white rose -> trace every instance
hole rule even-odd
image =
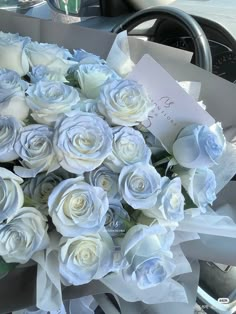
[[[68,171],[77,174],[82,174],[85,172],[93,170],[102,164],[105,158],[110,154],[112,147],[112,133],[107,123],[99,117],[93,114],[81,112],[74,116],[62,118],[55,126],[54,144],[54,148],[61,166]]]
[[[109,81],[101,87],[100,94],[100,100],[98,103],[98,108],[102,115],[104,115],[109,123],[113,125],[133,126],[145,121],[148,117],[149,112],[154,108],[154,104],[152,103],[143,87],[134,81],[128,80],[113,80]]]
[[[137,285],[139,289],[146,289],[154,287],[172,275],[175,269],[175,266],[170,249],[174,239],[174,235],[172,231],[169,231],[165,228],[158,225],[154,225],[150,227],[143,225],[136,225],[127,232],[121,243],[121,249],[129,264],[128,268],[123,270],[123,276],[126,281],[134,281]]]
[[[186,127],[180,132],[176,140],[173,145],[173,153],[174,157],[181,166],[188,168],[203,168],[213,166],[221,156],[224,150],[226,142],[220,122],[209,127],[202,125],[193,124]]]
[[[19,120],[24,120],[28,116],[29,110],[26,102],[25,91],[29,85],[25,81],[21,80],[19,74],[14,71],[5,69],[0,69],[0,115],[6,115],[13,116]]]
[[[123,207],[121,203],[113,201],[113,202],[109,204],[109,208],[106,214],[106,216],[105,227],[108,233],[113,237],[120,237],[124,235],[126,231],[127,227],[126,222],[129,222],[130,220],[129,214],[127,212]]]
[[[10,171],[4,168],[0,168],[0,222],[4,221],[6,219],[21,207],[23,206],[24,201],[24,197],[22,189],[20,185],[23,181],[22,179],[14,174]]]
[[[98,186],[104,190],[107,194],[109,201],[116,199],[119,200],[121,197],[119,193],[118,186],[118,179],[119,177],[117,173],[115,173],[108,168],[102,165],[92,171],[85,173],[85,178],[88,183],[94,186]]]
[[[87,98],[96,99],[99,95],[101,86],[108,80],[119,79],[119,76],[111,69],[106,65],[100,64],[81,64],[73,71],[75,79],[78,81],[81,91]]]
[[[59,116],[72,110],[78,107],[78,102],[80,101],[80,97],[78,91],[74,88],[70,86],[66,85],[61,82],[45,81],[40,81],[35,84],[30,86],[27,90],[28,97],[27,98],[27,102],[32,111],[32,117],[39,123],[52,125],[58,118]]]
[[[66,113],[66,116],[71,117],[81,113],[82,112],[88,113],[92,113],[100,117],[104,120],[104,118],[100,113],[98,110],[97,105],[97,101],[94,99],[90,99],[84,98],[82,94],[80,94],[80,100],[76,109],[71,111],[71,112]]]
[[[33,67],[39,65],[44,65],[48,67],[49,69],[58,71],[58,69],[61,73],[61,74],[65,75],[70,67],[78,63],[69,60],[67,59],[71,57],[71,55],[68,49],[66,49],[62,48],[55,44],[41,43],[35,42],[31,42],[26,45],[26,53],[28,57],[31,67]]]
[[[81,99],[81,101],[79,103],[79,110],[83,112],[93,113],[99,115],[100,115],[100,114],[97,107],[97,101],[93,99]]]
[[[49,239],[47,233],[47,226],[46,219],[37,209],[30,207],[23,207],[25,208],[18,209],[16,213],[7,220],[6,224],[0,224],[0,256],[8,263],[19,263],[23,264],[28,262],[36,252],[40,251],[46,248],[49,244]]]
[[[158,196],[156,203],[154,207],[143,211],[144,215],[145,215],[151,218],[162,219],[174,221],[180,221],[184,219],[184,197],[181,191],[181,181],[179,177],[177,177],[171,180],[167,177],[161,177],[161,191]]]
[[[113,258],[114,246],[111,238],[105,230],[102,232],[93,234],[89,234],[85,236],[80,235],[72,239],[68,239],[62,238],[60,245],[59,256],[59,270],[61,275],[62,283],[65,285],[83,285],[95,279],[100,279],[110,272],[113,266]]]
[[[29,64],[28,59],[26,55],[25,50],[26,45],[30,42],[30,38],[28,37],[22,37],[17,34],[6,33],[0,32],[0,68],[5,68],[7,69],[16,71],[20,76],[22,76],[26,75],[29,70]]]
[[[149,163],[151,156],[151,150],[147,146],[141,133],[138,131],[130,127],[116,127],[112,129],[113,135],[112,153],[108,156],[104,162],[104,164],[115,172],[119,173],[124,166],[133,164],[138,162]]]
[[[131,206],[135,209],[148,209],[153,207],[156,203],[157,197],[160,191],[161,187],[161,177],[154,167],[148,164],[139,163],[129,166],[125,166],[122,170],[119,177],[119,190],[124,200]]]
[[[45,171],[51,172],[59,168],[59,164],[56,157],[53,147],[52,141],[53,137],[53,131],[54,130],[45,125],[36,124],[32,125],[29,125],[21,129],[20,131],[14,147],[16,152],[22,160],[20,161],[23,167],[17,166],[13,167],[15,172],[22,177],[35,177],[39,173]]]
[[[108,209],[108,201],[106,193],[100,187],[94,187],[83,181],[83,177],[76,177],[78,178],[64,180],[55,187],[51,193],[48,200],[49,213],[56,228],[59,233],[66,237],[74,237],[80,235],[94,233],[98,232],[104,225],[106,218],[106,213]]]
[[[87,52],[82,49],[77,49],[79,50],[73,50],[73,55],[72,60],[76,61],[80,64],[105,64],[106,62],[98,56],[94,54]]]
[[[211,170],[206,168],[204,169],[192,169],[188,170],[186,169],[182,169],[177,172],[181,179],[183,186],[195,204],[200,208],[202,212],[205,212],[207,205],[211,205],[216,198],[216,180],[214,172]]]
[[[12,161],[18,158],[19,157],[15,151],[14,146],[19,131],[22,126],[20,122],[15,119],[14,117],[4,116],[0,116],[0,143],[1,141],[0,150],[0,162],[7,162]]]
[[[54,70],[49,69],[47,66],[41,65],[39,65],[32,68],[31,72],[28,73],[29,77],[30,77],[31,83],[36,83],[41,80],[52,81],[68,82],[67,81],[65,77],[60,71]]]
[[[44,214],[48,215],[48,198],[54,188],[62,181],[66,179],[70,178],[70,174],[62,169],[59,169],[54,172],[48,173],[50,174],[45,173],[41,173],[39,174],[34,178],[26,179],[22,185],[22,188],[25,196],[28,196],[32,202],[32,204],[37,204],[37,208]]]
[[[101,166],[85,174],[86,181],[91,185],[101,187],[106,193],[107,191],[107,196],[109,200],[110,201],[115,199],[119,200],[121,197],[119,193],[118,186],[118,180],[119,176],[104,165],[101,165]]]

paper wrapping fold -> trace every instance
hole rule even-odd
[[[60,275],[58,271],[59,267],[58,252],[58,244],[60,239],[60,235],[56,233],[50,233],[50,244],[49,248],[43,251],[40,251],[34,254],[33,259],[38,264],[37,269],[36,297],[36,306],[41,309],[47,311],[59,310],[62,303],[62,295],[61,290]]]
[[[148,53],[155,59],[178,81],[198,81],[202,83],[202,88],[200,97],[207,106],[209,113],[213,115],[215,119],[221,121],[224,128],[228,130],[231,138],[235,136],[236,132],[236,112],[235,108],[236,90],[234,85],[203,70],[188,63],[191,56],[187,53],[152,43],[138,40],[134,38],[129,39],[131,58],[134,63],[137,63],[144,54]],[[56,43],[68,48],[82,48],[106,58],[114,40],[114,35],[109,33],[100,31],[83,28],[76,25],[63,25],[22,16],[4,11],[0,12],[0,30],[7,32],[18,32],[24,36],[29,36],[34,40],[42,42]],[[4,313],[32,305],[35,305],[35,274],[35,267],[27,269],[18,269],[7,276],[0,281],[0,313]],[[236,252],[232,251],[233,243],[236,248],[236,240],[224,237],[204,236],[200,239],[184,243],[183,242],[182,247],[186,255],[195,259],[212,260],[227,264],[236,265]],[[63,290],[63,298],[68,299],[91,294],[95,294],[107,292],[111,292],[108,288],[101,283],[97,281],[89,284],[78,287],[69,287]],[[195,297],[198,273],[198,268],[196,264],[193,273],[182,275],[183,281],[186,286],[188,295],[192,290],[192,296],[189,296],[190,305],[184,305],[179,307],[179,313],[191,314],[193,310],[193,305]],[[161,305],[151,309],[147,313],[167,313],[166,309],[168,308],[168,313],[176,313],[176,304],[166,306]],[[124,301],[121,302],[122,313],[126,313],[123,306]],[[235,203],[230,205],[236,207]],[[141,309],[140,311],[134,313],[142,313]],[[197,238],[195,234],[192,238]]]
[[[24,268],[18,268],[10,273],[5,277],[0,280],[0,313],[3,314],[18,310],[27,308],[36,305],[36,281],[37,267],[35,266]],[[111,293],[111,291],[99,281],[92,281],[91,283],[77,287],[72,286],[63,289],[63,300],[76,299],[80,297],[91,295],[102,294],[107,292]]]
[[[187,294],[188,299],[188,303],[176,303],[178,302],[170,303],[164,303],[152,305],[148,305],[141,302],[131,303],[119,298],[118,299],[121,311],[121,314],[167,314],[194,314],[194,307],[196,299],[196,295],[195,291],[196,291],[198,285],[199,271],[199,263],[195,260],[191,260],[191,266],[194,272],[180,276],[179,280],[184,287]]]

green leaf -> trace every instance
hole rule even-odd
[[[70,86],[76,87],[80,87],[77,79],[75,79],[74,74],[72,69],[71,72],[67,74],[66,79],[68,82],[66,84]]]
[[[24,207],[35,207],[37,208],[38,204],[39,206],[38,202],[35,201],[28,196],[29,195],[24,194]]]
[[[131,228],[136,225],[136,222],[131,219],[130,221],[125,219],[123,221],[126,232]]]
[[[182,191],[182,193],[185,199],[185,209],[196,208],[197,208],[196,203],[195,205],[192,199],[191,199],[187,191],[183,188]]]
[[[6,263],[0,256],[0,277],[2,277],[2,275],[6,274],[14,269],[17,265],[17,263]]]

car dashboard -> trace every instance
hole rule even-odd
[[[230,32],[220,24],[209,19],[191,15],[200,24],[208,40],[211,51],[213,68],[212,70],[214,74],[223,78],[233,83],[236,83],[236,40]],[[130,34],[134,36],[138,36],[140,39],[151,40],[158,43],[187,51],[194,52],[194,44],[192,38],[175,22],[168,20],[153,21],[146,22],[132,30]],[[195,63],[195,59],[193,54],[192,63]]]
[[[236,41],[233,34],[226,28],[222,24],[212,20],[191,14],[194,19],[200,24],[208,40],[212,55],[213,73],[233,83],[236,83]],[[194,46],[193,41],[183,29],[177,23],[170,20],[165,19],[159,21],[153,20],[143,23],[138,26],[129,33],[131,36],[135,36],[141,39],[147,40],[151,40],[158,43],[189,51],[194,52]],[[131,15],[122,16],[109,18],[110,17],[97,17],[91,18],[80,23],[83,26],[104,30],[109,32]],[[191,63],[195,63],[194,55]]]
[[[200,25],[204,31],[208,40],[211,51],[212,57],[213,69],[213,73],[231,82],[236,83],[236,50],[234,52],[235,40],[231,34],[219,24],[206,19],[193,16],[197,21]],[[158,42],[162,44],[181,49],[194,52],[194,47],[193,40],[177,25],[172,22],[164,21],[158,26],[158,30],[155,35],[154,41]],[[192,61],[194,64],[194,55]]]

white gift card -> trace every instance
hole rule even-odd
[[[156,107],[150,112],[148,120],[143,123],[144,126],[148,128],[150,132],[160,140],[169,152],[172,152],[172,147],[177,135],[184,126],[195,123],[209,126],[215,123],[214,118],[207,112],[189,95],[184,91],[174,79],[170,76],[168,72],[161,67],[150,55],[144,55],[142,59],[137,64],[133,70],[128,76],[128,79],[134,80],[143,85]]]

